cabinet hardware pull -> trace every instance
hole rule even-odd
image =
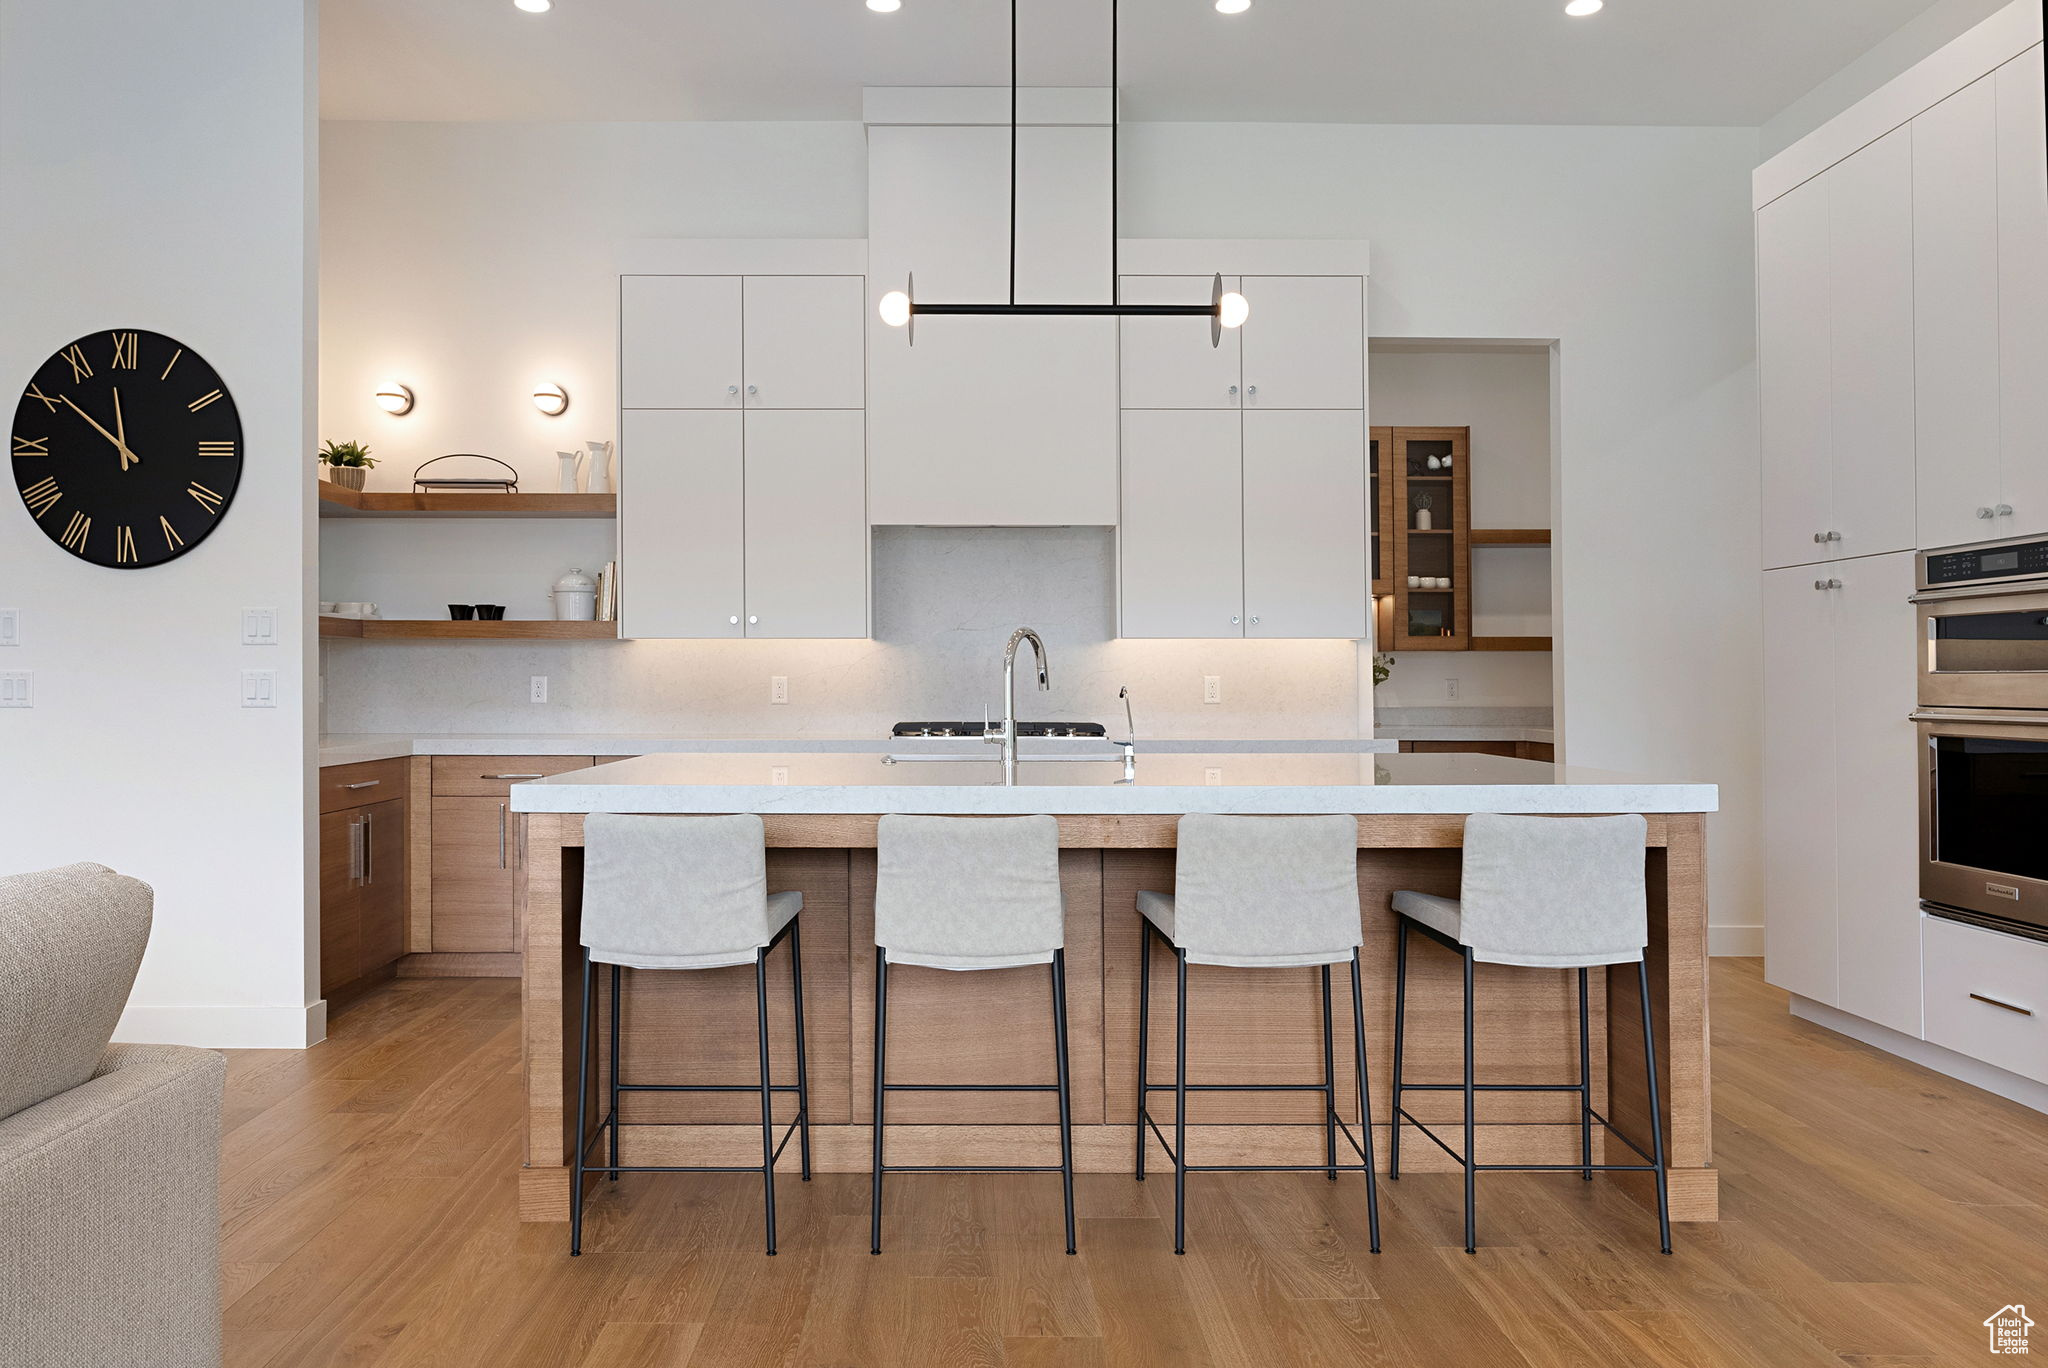
[[[729,385],[727,388],[728,395],[737,395],[739,391],[737,385]]]
[[[374,815],[366,812],[363,818],[363,871],[362,882],[366,886],[372,883],[374,878]]]
[[[748,623],[751,625],[758,625],[759,619],[757,615],[748,615]]]
[[[1240,619],[1238,615],[1233,615],[1230,619],[1231,625],[1239,625]]]
[[[1996,516],[2011,516],[2014,511],[2011,505],[2006,503],[2000,503],[1995,506],[1993,511]]]
[[[746,391],[749,396],[753,396],[758,394],[758,387],[754,385],[750,384],[746,387]]]
[[[1253,615],[1250,619],[1250,625],[1255,626],[1260,624],[1261,618],[1257,615]]]
[[[500,802],[499,837],[500,850],[499,857],[500,869],[507,868],[507,803]]]
[[[381,785],[381,780],[371,780],[346,784],[343,787],[349,790],[358,790]]]
[[[363,819],[359,818],[349,823],[349,867],[348,876],[351,882],[361,883],[365,878],[364,829]]]
[[[1971,991],[1969,998],[2023,1016],[2033,1016],[2032,1010]]]
[[[736,615],[729,616],[729,625],[738,625],[741,619]]]
[[[1236,396],[1239,392],[1239,386],[1234,384],[1229,386],[1228,393],[1233,396]]]
[[[496,780],[527,780],[547,777],[540,773],[504,773],[480,776],[485,779]]]
[[[1993,511],[1989,506],[1979,506],[1975,511],[1976,517],[1980,519],[1989,519],[1994,516]]]

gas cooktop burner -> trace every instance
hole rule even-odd
[[[983,724],[971,722],[899,722],[892,730],[892,736],[898,738],[981,738],[984,734]],[[1075,722],[1020,722],[1016,725],[1019,737],[1042,738],[1106,738],[1106,729],[1102,724]]]

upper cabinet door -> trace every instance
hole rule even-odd
[[[1363,280],[1357,277],[1245,277],[1240,282],[1251,312],[1241,330],[1246,407],[1258,409],[1362,409],[1365,403],[1364,322]]]
[[[1999,520],[1987,516],[1999,501],[2000,419],[1999,231],[1996,81],[1987,76],[1917,117],[1913,123],[1917,477],[1919,544],[1930,548],[1999,536]]]
[[[865,404],[865,281],[859,276],[748,276],[743,283],[744,404],[749,409],[858,409]]]
[[[1244,581],[1241,417],[1236,412],[1154,409],[1128,411],[1123,415],[1122,519],[1119,531],[1120,635],[1129,638],[1242,638]]]
[[[1828,554],[1827,544],[1815,538],[1831,528],[1830,436],[1831,350],[1829,323],[1829,193],[1826,176],[1810,180],[1756,211],[1758,337],[1761,415],[1762,547],[1766,568],[1820,561]]]
[[[633,587],[622,595],[622,635],[628,638],[736,638],[743,635],[744,591],[744,480],[742,412],[627,409],[621,416],[620,482],[621,560],[630,570]]]
[[[1837,558],[1907,550],[1915,547],[1914,442],[1913,164],[1910,130],[1901,127],[1827,171],[1830,227],[1829,283],[1832,342],[1831,457],[1832,529],[1841,539],[1826,544]]]
[[[2043,53],[2038,47],[2007,63],[1996,74],[2000,302],[2001,502],[2014,511],[1995,519],[1993,537],[2048,534],[2048,175],[2044,161]]]
[[[1364,638],[1368,633],[1366,430],[1362,411],[1247,412],[1243,415],[1244,561],[1246,633],[1250,638]]]
[[[753,638],[859,638],[867,635],[868,524],[866,519],[862,413],[854,410],[750,412],[745,417],[745,518],[746,636]]]
[[[620,403],[622,408],[738,408],[741,402],[742,368],[742,282],[738,276],[623,276],[620,280]]]
[[[1122,370],[1121,405],[1126,409],[1234,409],[1241,406],[1242,380],[1240,369],[1241,329],[1224,329],[1219,342],[1212,345],[1210,321],[1193,317],[1125,317],[1120,319]],[[1125,303],[1209,304],[1214,290],[1214,277],[1126,276],[1121,295]],[[1224,277],[1225,290],[1239,289],[1235,277]]]

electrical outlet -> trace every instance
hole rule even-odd
[[[529,694],[530,702],[537,704],[544,704],[548,702],[549,690],[549,676],[531,676],[529,683]]]
[[[19,610],[12,608],[0,608],[0,647],[20,646]]]
[[[1223,771],[1221,767],[1207,767],[1204,772],[1205,784],[1209,786],[1220,786],[1223,782]]]
[[[1445,696],[1447,700],[1456,700],[1459,696],[1459,680],[1455,678],[1445,678]]]
[[[243,608],[242,613],[241,644],[251,646],[274,646],[279,644],[277,621],[278,614],[276,608]]]
[[[27,708],[34,707],[33,672],[27,671],[0,672],[0,708]]]
[[[771,785],[781,786],[789,784],[789,768],[785,765],[776,765],[771,767],[771,776],[770,781]]]
[[[771,676],[771,689],[770,698],[771,704],[780,705],[789,703],[789,693],[787,676]]]
[[[1220,675],[1204,675],[1203,680],[1203,704],[1220,704],[1222,700],[1222,687]]]
[[[277,707],[276,694],[276,670],[245,670],[241,672],[241,706],[245,708],[273,708]]]

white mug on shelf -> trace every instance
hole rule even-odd
[[[1422,587],[1422,577],[1415,575],[1410,575],[1406,577],[1406,584],[1409,589],[1416,589]]]

